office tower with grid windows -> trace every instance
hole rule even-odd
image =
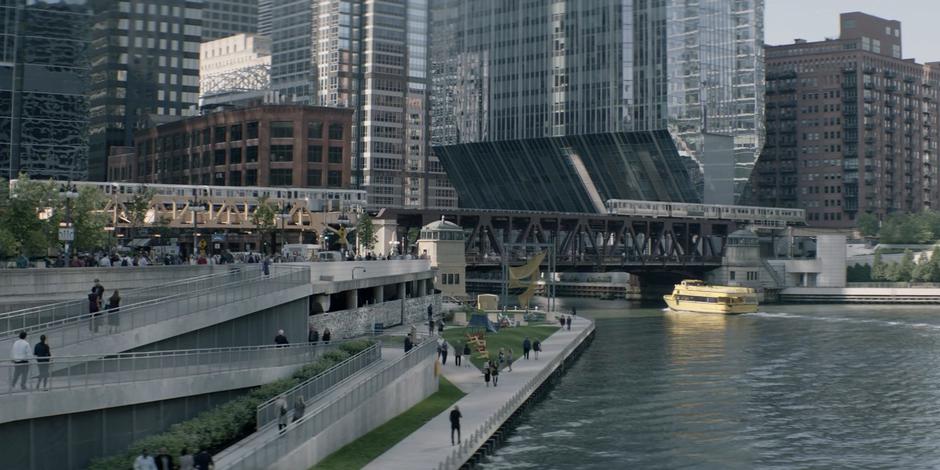
[[[763,32],[763,0],[666,0],[654,2],[631,0],[607,2],[552,1],[506,2],[495,0],[437,0],[432,9],[433,66],[441,75],[435,74],[431,123],[435,145],[639,130],[669,129],[681,152],[690,156],[689,167],[702,166],[699,156],[706,132],[733,137],[736,187],[744,187],[762,144],[763,74],[761,63]]]
[[[213,0],[203,0],[203,17],[202,37],[203,41],[210,41],[242,33],[257,33],[261,23],[259,16],[259,11],[265,0]]]
[[[353,175],[355,184],[368,191],[370,205],[393,207],[423,207],[428,205],[426,176],[429,170],[427,117],[428,97],[427,56],[428,0],[288,0],[272,3],[271,10],[272,65],[271,70],[272,90],[278,93],[282,102],[295,102],[324,106],[349,108],[354,111],[352,134]]]
[[[940,82],[940,65],[927,63],[923,65],[902,57],[901,23],[856,12],[840,15],[841,32],[838,38],[810,42],[797,39],[793,44],[767,47],[767,87],[766,94],[767,142],[752,178],[752,200],[759,205],[806,208],[809,226],[841,228],[854,227],[860,214],[869,213],[881,219],[894,212],[914,212],[937,207],[939,194],[936,187],[938,175],[937,143],[940,138],[938,114],[938,86]]]

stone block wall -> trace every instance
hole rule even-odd
[[[441,297],[439,293],[427,296],[405,299],[403,307],[402,300],[397,300],[379,303],[358,308],[313,315],[309,317],[309,322],[322,334],[325,328],[329,328],[333,339],[348,338],[372,333],[374,322],[382,323],[386,328],[397,325],[414,325],[420,329],[427,321],[427,305],[432,303],[435,314],[441,311]]]

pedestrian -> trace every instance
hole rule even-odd
[[[531,342],[528,336],[526,336],[523,341],[522,345],[524,357],[524,359],[528,360],[529,358],[529,354],[531,347]]]
[[[536,339],[533,344],[533,348],[535,357],[535,360],[538,360],[539,356],[539,352],[541,351],[541,344],[540,340]]]
[[[266,277],[270,275],[270,257],[266,256],[263,261],[262,264],[262,271],[264,276]]]
[[[443,319],[439,319],[437,324],[438,328],[438,332],[442,335],[444,331],[444,323]]]
[[[194,466],[194,457],[189,452],[187,448],[183,448],[180,453],[178,470],[193,470]]]
[[[444,341],[441,345],[441,355],[442,365],[446,365],[446,362],[449,350],[448,344]]]
[[[434,334],[434,329],[435,323],[433,319],[428,320],[429,336]]]
[[[10,388],[11,392],[16,385],[17,381],[21,379],[21,390],[26,391],[27,387],[26,383],[29,369],[29,358],[31,350],[30,345],[26,340],[27,334],[25,331],[21,331],[18,336],[19,339],[15,341],[12,347],[11,355],[14,371],[13,379]]]
[[[490,366],[491,362],[489,362],[484,365],[483,371],[484,379],[487,388],[488,387],[489,387],[491,379],[491,368]]]
[[[571,325],[572,321],[570,316],[569,315],[566,319],[566,322],[567,330],[571,331]]]
[[[560,315],[559,318],[560,324],[563,329],[565,326],[565,317],[564,315]]]
[[[116,333],[119,329],[119,325],[120,321],[118,315],[121,299],[117,288],[109,298],[106,308],[108,317],[107,320],[109,327],[109,334]]]
[[[322,339],[325,344],[329,344],[331,337],[331,333],[329,328],[325,328],[322,337]]]
[[[499,368],[499,364],[497,363],[495,364],[491,362],[491,369],[492,369],[491,373],[494,387],[498,386]]]
[[[505,361],[505,353],[503,348],[499,349],[497,366],[501,368],[502,368]]]
[[[288,424],[288,409],[286,400],[282,397],[277,400],[278,425],[278,429],[282,434],[285,430]]]
[[[278,346],[283,347],[289,344],[289,342],[287,338],[284,333],[284,330],[280,329],[282,330],[278,330],[278,334],[276,336],[274,340],[275,344],[280,345]]]
[[[100,309],[99,299],[93,287],[88,296],[89,305],[88,303],[90,317],[89,322],[89,331],[96,332],[98,331],[98,326],[96,322],[96,318]]]
[[[454,350],[454,360],[455,366],[460,367],[462,363],[462,351],[463,349],[459,347],[455,347]]]
[[[417,331],[416,328],[414,324],[412,324],[410,330],[409,334],[412,338],[413,342],[415,340],[417,335]]]
[[[295,422],[301,419],[305,415],[306,404],[302,396],[303,395],[298,395],[295,400],[294,406],[294,410],[292,422]]]
[[[457,439],[456,443],[459,444],[462,442],[460,431],[460,420],[462,416],[457,405],[455,405],[449,416],[451,427],[451,437],[452,445],[455,445],[454,438],[454,432],[456,431],[457,435]]]
[[[51,351],[46,341],[46,335],[40,335],[40,342],[35,345],[33,354],[36,358],[38,373],[36,389],[48,390],[49,363],[51,355]]]
[[[209,470],[214,464],[211,454],[203,447],[193,458],[195,470]]]
[[[154,458],[155,463],[158,470],[174,470],[175,467],[172,456],[167,453],[166,448],[161,448],[159,453]]]
[[[138,455],[134,462],[133,469],[136,470],[157,470],[155,462],[152,456],[148,454],[147,450],[143,449],[140,455]]]
[[[433,309],[432,304],[428,304],[427,310],[427,314],[428,320],[429,322],[433,320]]]
[[[471,349],[470,348],[469,343],[464,343],[463,351],[463,355],[467,357],[467,363],[466,367],[470,366],[471,353]]]
[[[308,342],[310,343],[317,344],[319,341],[319,333],[315,326],[311,325],[310,324],[308,335]]]
[[[405,337],[404,342],[404,352],[407,353],[412,349],[413,349],[414,345],[410,335]]]
[[[508,348],[507,365],[507,371],[511,372],[512,370],[513,356],[513,352],[512,348]]]

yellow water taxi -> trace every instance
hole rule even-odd
[[[718,286],[708,286],[699,280],[684,280],[679,284],[675,285],[673,293],[663,297],[670,310],[700,313],[735,314],[752,313],[757,311],[758,303],[757,295],[755,289],[744,287]]]

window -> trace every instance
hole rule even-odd
[[[240,147],[230,148],[229,160],[231,164],[241,163],[242,150]]]
[[[242,140],[242,124],[237,124],[230,127],[230,141],[238,141]]]
[[[270,145],[270,162],[289,162],[293,160],[293,145]]]
[[[339,123],[332,123],[329,127],[329,139],[335,140],[339,140],[343,139],[343,125]]]
[[[342,183],[342,171],[328,171],[328,178],[327,183],[328,187],[340,187]]]
[[[323,129],[323,123],[318,121],[308,122],[308,138],[313,139],[322,139]]]
[[[307,172],[307,187],[318,187],[322,186],[322,174],[320,170],[308,169]]]
[[[226,149],[218,149],[214,151],[214,165],[226,165]]]
[[[336,147],[332,146],[328,148],[328,163],[343,163],[343,147]]]
[[[225,184],[225,172],[216,172],[213,176],[213,185],[220,186],[224,186]]]
[[[202,153],[202,166],[205,167],[211,166],[210,153],[211,152],[206,151]]]
[[[293,184],[292,179],[292,169],[271,169],[270,180],[270,186],[290,186]]]
[[[258,139],[258,122],[248,122],[246,125],[246,133],[248,139]]]
[[[229,180],[228,184],[231,186],[242,186],[241,175],[241,171],[229,171]]]
[[[293,138],[293,122],[287,121],[280,121],[276,122],[271,122],[271,138]]]
[[[731,280],[735,280],[735,275],[736,275],[735,271],[730,271],[729,278]]]
[[[217,143],[225,142],[226,138],[226,128],[223,126],[219,126],[214,128],[214,142]]]
[[[307,161],[312,162],[322,162],[322,147],[318,145],[311,145],[307,147]]]
[[[245,171],[245,186],[257,186],[257,169],[250,169]]]
[[[252,163],[258,161],[258,147],[254,146],[246,147],[246,157],[245,159],[246,163]]]

